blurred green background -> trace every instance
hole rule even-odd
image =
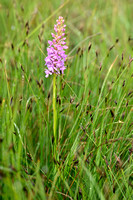
[[[0,5],[0,24],[1,22],[0,30],[0,46],[1,52],[9,47],[12,42],[15,46],[20,44],[26,37],[26,30],[25,26],[28,21],[30,28],[28,34],[30,34],[34,31],[29,41],[31,45],[35,46],[38,41],[37,35],[42,32],[41,31],[40,25],[44,20],[44,27],[43,32],[40,36],[44,44],[50,36],[50,34],[52,27],[59,15],[61,15],[65,18],[67,25],[67,29],[70,40],[70,47],[74,45],[87,36],[98,32],[102,33],[101,37],[104,41],[105,45],[109,45],[113,43],[115,38],[119,37],[120,41],[125,45],[127,45],[128,37],[132,36],[133,27],[132,25],[133,11],[132,13],[133,5],[132,0],[113,0],[105,1],[101,0],[91,1],[82,0],[73,1],[75,0],[65,1],[54,1],[50,0],[40,1],[35,0],[31,1],[15,1],[1,0]],[[58,10],[58,9],[62,4],[62,8]],[[57,12],[54,14],[55,10]],[[54,15],[51,17],[49,16]]]
[[[105,199],[109,200],[122,199],[132,199],[132,189],[133,185],[131,176],[132,172],[132,123],[133,119],[132,110],[133,100],[132,96],[133,76],[132,60],[133,52],[133,0],[70,0],[66,1],[54,0],[45,0],[41,1],[37,0],[0,0],[0,150],[3,154],[0,154],[0,199],[83,199]],[[58,140],[59,166],[56,162],[52,153],[53,143],[53,121],[52,98],[52,76],[46,79],[44,71],[45,67],[45,57],[47,53],[48,40],[52,39],[51,35],[56,20],[60,15],[64,17],[67,26],[66,30],[67,44],[70,48],[67,50],[68,58],[64,79],[57,79],[58,129],[59,136]],[[58,173],[54,173],[55,162],[59,169]],[[113,63],[113,67],[110,73],[110,66]]]

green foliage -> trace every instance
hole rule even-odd
[[[1,0],[0,5],[0,84],[0,168],[0,199],[11,199],[15,200],[22,199],[74,199],[113,200],[122,199],[129,200],[133,198],[133,181],[132,177],[133,165],[132,159],[133,145],[133,87],[133,65],[132,61],[133,49],[133,28],[132,24],[133,14],[133,4],[131,0],[102,1],[85,0],[69,1],[40,1],[36,0],[32,1],[9,1]],[[57,77],[57,93],[58,131],[57,150],[58,160],[55,159],[53,153],[53,119],[52,96],[52,76],[46,79],[44,72],[44,60],[48,43],[47,40],[51,38],[52,29],[59,15],[63,16],[67,25],[67,43],[69,47],[68,53],[67,68],[64,75]]]

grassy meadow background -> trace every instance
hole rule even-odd
[[[133,5],[133,0],[70,0],[66,1],[52,0],[45,0],[41,1],[37,0],[22,1],[18,0],[1,0],[0,3],[0,199],[10,200],[33,200],[37,199],[42,200],[58,200],[62,199],[81,200],[128,200],[133,199],[133,110]],[[48,40],[52,39],[51,34],[55,23],[58,16],[63,16],[67,25],[66,29],[67,43],[69,47],[67,51],[68,57],[66,64],[67,68],[64,75],[58,76],[57,81],[58,138],[57,149],[58,160],[56,160],[53,154],[53,119],[52,96],[52,76],[45,78],[45,58],[47,54]]]

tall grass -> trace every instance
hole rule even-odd
[[[0,5],[0,102],[0,180],[0,199],[89,199],[96,200],[133,199],[133,181],[132,177],[133,167],[132,157],[133,147],[133,87],[133,66],[132,62],[133,48],[132,36],[133,30],[132,22],[133,14],[133,5],[132,1],[105,1],[63,1],[40,1],[36,0],[32,1],[9,1],[1,0]],[[44,68],[47,44],[53,25],[60,14],[64,17],[67,25],[67,41],[69,48],[68,53],[67,68],[64,75],[58,76],[57,81],[57,96],[56,100],[57,108],[57,129],[58,137],[56,143],[56,152],[59,159],[56,159],[53,153],[54,136],[53,129],[53,121],[52,92],[53,82],[52,77],[45,79]]]

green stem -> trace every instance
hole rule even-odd
[[[53,125],[54,139],[54,149],[55,159],[56,157],[56,152],[57,138],[57,132],[56,134],[57,130],[57,117],[56,102],[56,74],[54,74],[53,77]]]

